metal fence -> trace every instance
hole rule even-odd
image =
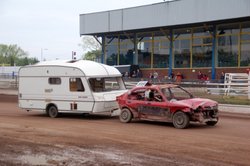
[[[5,89],[17,89],[18,87],[18,78],[17,74],[13,73],[9,74],[11,73],[3,74],[4,73],[0,74],[0,88]]]
[[[182,80],[181,82],[177,82],[173,80],[169,79],[158,79],[138,78],[124,78],[124,81],[127,89],[131,89],[134,86],[140,81],[142,81],[142,80],[151,82],[154,84],[164,84],[169,83],[178,84],[183,87],[185,88],[192,93],[202,97],[202,96],[213,95],[218,95],[222,96],[226,95],[225,90],[227,88],[227,84],[221,83],[220,84],[220,80],[207,81],[193,80]],[[0,88],[11,89],[17,89],[18,87],[18,76],[16,75],[11,75],[7,74],[9,75],[0,75]],[[230,97],[235,95],[240,96],[247,96],[249,92],[246,92],[242,93],[242,91],[235,91],[235,93],[230,93]]]

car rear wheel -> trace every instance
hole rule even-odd
[[[189,116],[185,113],[181,111],[176,112],[173,116],[173,123],[174,127],[179,129],[183,129],[188,127],[190,122]]]
[[[130,110],[126,108],[123,108],[119,117],[121,122],[125,123],[129,123],[132,119],[132,114]]]
[[[217,117],[217,121],[208,121],[205,123],[209,126],[214,126],[218,123],[218,119]]]
[[[49,107],[47,111],[48,116],[52,118],[56,118],[58,115],[58,110],[56,106],[53,105]]]

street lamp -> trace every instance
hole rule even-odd
[[[43,51],[48,50],[47,48],[41,48],[41,61],[43,61]]]

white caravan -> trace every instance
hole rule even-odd
[[[112,112],[119,109],[119,107],[116,101],[116,96],[120,95],[127,91],[123,81],[121,73],[114,67],[92,61],[82,60],[70,60],[68,61],[46,61],[33,65],[21,67],[19,71],[19,93],[18,95],[19,107],[28,110],[45,110],[50,117],[57,117],[59,112],[68,112],[95,113]]]

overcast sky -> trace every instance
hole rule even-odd
[[[77,58],[80,58],[83,53],[82,49],[77,45],[82,42],[79,33],[79,15],[81,14],[104,11],[124,8],[137,6],[154,3],[163,2],[163,0],[0,0],[0,44],[16,44],[22,48],[25,51],[29,53],[29,57],[37,57],[40,61],[41,57],[41,49],[44,58],[47,60],[62,59],[70,59],[72,51],[77,52]]]

